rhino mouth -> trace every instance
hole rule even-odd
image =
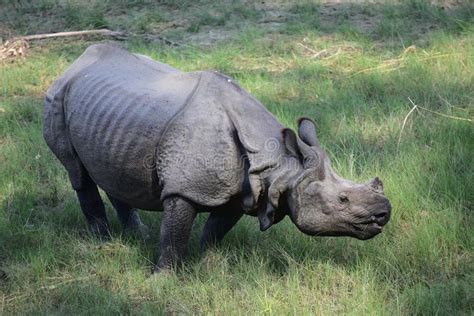
[[[358,239],[362,240],[366,240],[374,237],[382,232],[383,228],[383,226],[376,222],[369,222],[371,223],[357,224],[352,224],[353,229],[353,233],[352,236]]]
[[[363,240],[371,238],[381,233],[385,225],[389,220],[389,214],[384,212],[383,216],[378,215],[372,216],[366,221],[358,223],[351,224],[355,233],[355,237]]]
[[[366,232],[373,231],[379,233],[383,230],[383,224],[380,224],[375,221],[365,222],[367,223],[354,224],[352,225],[355,230],[361,232]]]

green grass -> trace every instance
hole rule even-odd
[[[257,219],[247,216],[228,234],[222,246],[201,256],[198,247],[199,234],[206,216],[201,214],[193,230],[188,259],[174,272],[150,277],[150,267],[156,259],[161,213],[142,212],[142,217],[152,230],[152,240],[147,243],[121,235],[120,226],[109,203],[107,207],[114,237],[110,242],[100,242],[85,233],[85,222],[64,170],[42,140],[42,97],[47,88],[92,41],[72,39],[34,42],[26,57],[0,63],[0,314],[163,314],[167,313],[228,314],[427,314],[471,314],[474,309],[474,227],[473,216],[474,184],[474,124],[468,121],[449,118],[420,109],[409,116],[402,131],[402,122],[412,107],[408,97],[418,105],[441,114],[472,120],[474,115],[474,35],[472,7],[466,6],[446,12],[421,1],[405,1],[401,4],[355,5],[336,8],[337,25],[329,23],[320,13],[324,5],[307,2],[283,7],[290,15],[278,29],[267,29],[257,22],[265,13],[235,1],[236,13],[205,0],[196,8],[188,1],[166,1],[157,6],[146,1],[120,1],[114,5],[91,2],[89,6],[71,0],[58,9],[55,1],[43,0],[33,9],[7,7],[9,19],[2,23],[14,34],[30,33],[106,25],[112,28],[146,32],[153,31],[152,22],[171,21],[173,11],[186,17],[194,10],[203,10],[189,23],[197,23],[197,28],[176,33],[179,38],[206,27],[227,27],[238,24],[236,37],[204,47],[192,43],[176,48],[134,39],[122,43],[130,49],[184,70],[215,69],[230,75],[268,107],[284,124],[294,128],[298,117],[309,116],[317,120],[320,140],[330,156],[334,167],[342,176],[363,182],[376,175],[384,181],[386,192],[393,205],[393,217],[383,234],[369,241],[341,238],[312,238],[304,235],[287,219],[264,233],[259,232]],[[353,22],[352,12],[375,21],[371,30],[360,29]],[[80,5],[81,14],[66,8]],[[61,12],[50,19],[45,17],[52,12]],[[208,7],[213,19],[204,14]],[[431,24],[429,29],[415,28]]]

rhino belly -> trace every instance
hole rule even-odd
[[[81,84],[79,88],[71,87],[66,105],[70,139],[81,161],[96,184],[109,194],[135,207],[150,210],[161,210],[160,190],[154,165],[155,149],[168,122],[173,116],[177,109],[160,103],[160,98],[156,98],[148,94],[127,93],[119,86],[109,83],[105,80],[95,80],[91,78],[86,84]]]

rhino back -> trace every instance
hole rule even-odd
[[[249,179],[253,191],[263,190],[260,173],[277,164],[279,158],[284,152],[284,148],[280,146],[282,125],[278,121],[268,110],[247,92],[227,77],[215,72],[202,72],[199,85],[185,106],[169,125],[158,147],[158,174],[163,187],[161,199],[174,195],[183,196],[201,205],[212,207],[227,203],[232,197],[246,195],[244,184]]]
[[[123,51],[106,54],[74,76],[70,81],[64,104],[65,119],[70,140],[82,163],[96,183],[109,194],[140,208],[154,210],[160,207],[159,197],[160,191],[154,166],[155,150],[168,123],[186,102],[197,84],[198,75],[184,73],[141,56],[137,56]]]

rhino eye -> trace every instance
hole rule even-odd
[[[340,196],[339,197],[339,201],[342,203],[347,203],[349,202],[349,198],[347,196],[343,195],[342,195]]]

